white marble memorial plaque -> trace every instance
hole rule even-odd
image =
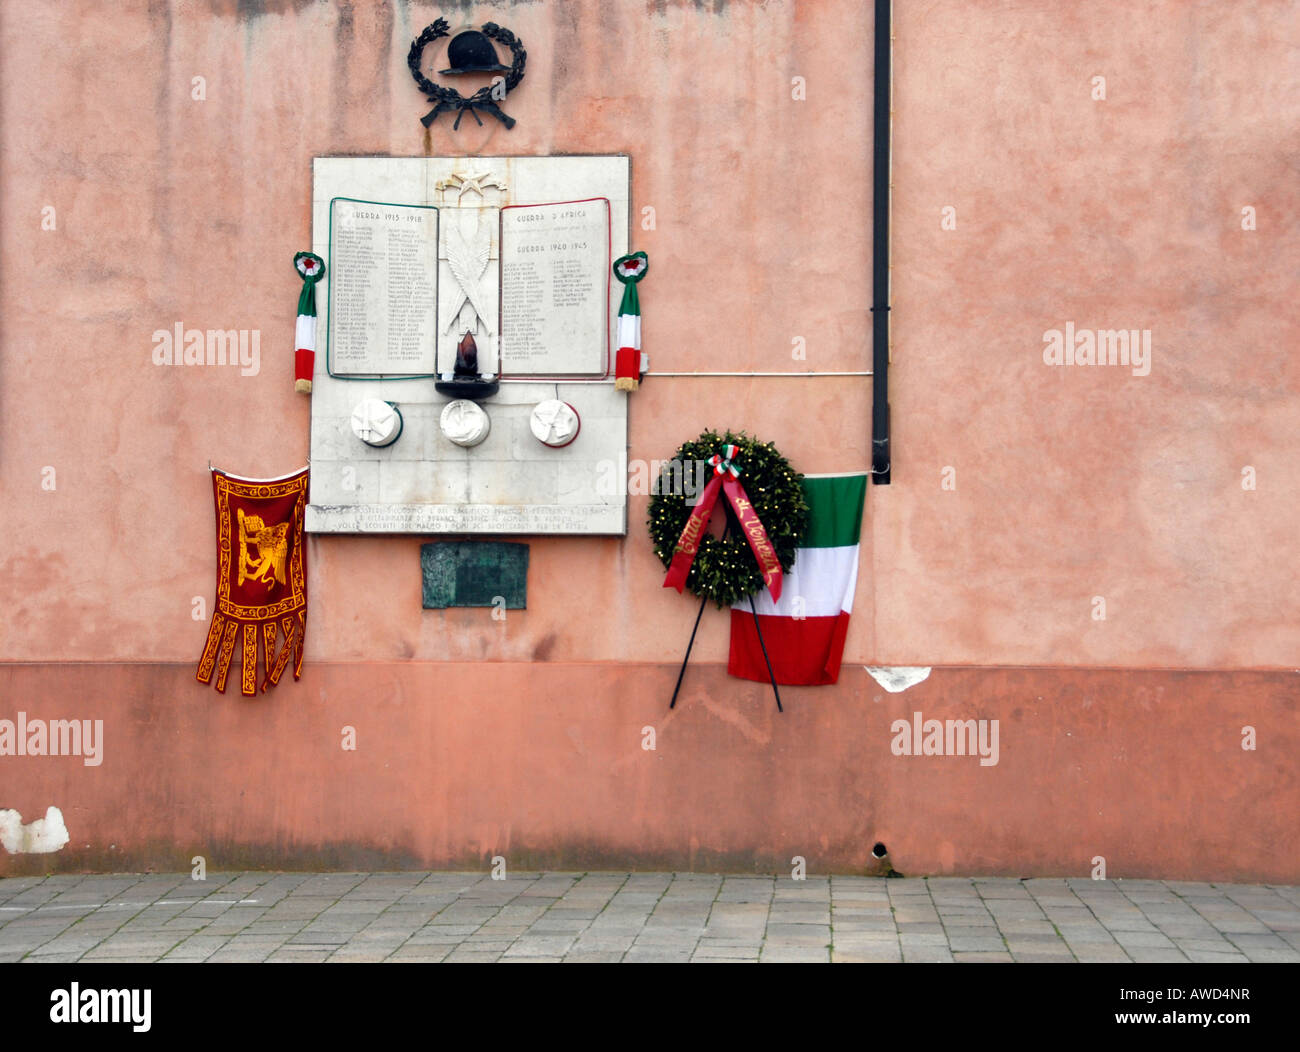
[[[316,292],[320,332],[336,339],[341,325],[348,353],[317,354],[311,400],[311,481],[305,528],[325,534],[626,535],[629,394],[615,388],[609,365],[622,286],[612,279],[611,260],[629,251],[630,163],[622,156],[557,156],[553,157],[339,157],[314,159],[312,249],[329,263]],[[436,390],[434,374],[454,368],[456,345],[467,331],[475,337],[480,375],[503,372],[498,389],[467,413],[447,409],[454,396]],[[370,414],[354,427],[356,409],[367,398],[389,403],[402,424],[377,446]],[[548,401],[570,406],[577,420],[543,411],[540,441],[533,416]],[[507,271],[512,246],[534,245],[527,265]],[[520,334],[515,360],[502,363],[512,323]],[[402,234],[406,222],[422,231],[418,239]],[[346,236],[337,219],[346,214],[352,224]],[[536,301],[535,318],[519,307]],[[487,414],[477,427],[464,416]],[[506,222],[511,213],[538,217]]]
[[[610,248],[610,211],[607,199],[506,207],[501,212],[501,371],[503,376],[604,376],[608,371]]]
[[[342,377],[418,376],[434,374],[435,364],[438,275],[438,210],[434,207],[371,202],[335,197],[330,206],[329,310],[328,353],[330,373]]]

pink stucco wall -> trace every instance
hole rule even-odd
[[[197,659],[207,626],[191,618],[193,597],[213,598],[210,462],[247,476],[284,473],[307,459],[308,403],[292,392],[293,252],[310,244],[310,159],[325,155],[628,153],[634,215],[653,207],[656,228],[631,232],[655,263],[642,292],[651,368],[666,370],[855,370],[869,368],[871,13],[863,2],[582,3],[459,6],[450,21],[501,21],[529,47],[527,78],[507,106],[518,126],[418,124],[427,107],[405,69],[408,44],[442,9],[402,3],[41,3],[0,9],[0,486],[1,660],[16,662],[0,712],[46,703],[115,713],[119,741],[168,725],[184,756],[227,750],[213,776],[224,791],[293,745],[297,718],[344,694],[381,718],[368,739],[387,746],[437,735],[443,706],[436,662],[475,703],[443,743],[560,764],[564,742],[607,742],[596,754],[615,778],[627,718],[640,726],[661,708],[695,605],[665,589],[644,532],[645,497],[631,497],[627,540],[533,539],[527,612],[421,610],[417,539],[312,538],[308,678],[258,701],[264,733],[249,734],[242,700],[206,692],[175,670]],[[469,781],[407,798],[416,829],[440,829],[446,848],[414,847],[398,860],[451,863],[504,838],[562,864],[578,842],[604,860],[696,857],[768,861],[784,850],[760,835],[767,805],[736,799],[709,828],[688,789],[711,764],[743,781],[770,770],[772,749],[826,770],[826,805],[795,814],[827,842],[826,864],[857,865],[887,795],[962,792],[970,809],[907,812],[916,868],[1056,871],[1079,865],[1080,846],[1026,798],[1059,799],[1073,777],[1118,778],[1179,830],[1161,838],[1139,822],[1123,834],[1145,871],[1216,872],[1214,838],[1233,828],[1247,847],[1232,872],[1300,875],[1300,845],[1282,817],[1300,809],[1293,768],[1260,757],[1251,812],[1201,810],[1169,788],[1190,772],[1235,784],[1200,725],[1235,733],[1250,717],[1218,707],[1225,691],[1255,709],[1274,749],[1298,750],[1300,406],[1296,129],[1300,122],[1299,14],[1284,0],[1088,4],[900,0],[895,9],[892,416],[894,485],[870,489],[844,684],[802,694],[803,715],[768,721],[761,692],[724,676],[726,618],[707,614],[695,655],[708,688],[690,719],[769,727],[739,750],[716,728],[685,736],[678,820],[655,826],[638,846],[588,809],[591,795],[537,788],[546,822],[457,804]],[[868,467],[870,379],[651,379],[631,398],[629,457],[661,458],[706,427],[734,426],[775,442],[806,472]],[[852,722],[863,663],[973,666],[946,701],[1019,722],[1021,773],[953,785],[947,773],[917,774],[888,753],[887,726]],[[84,808],[83,842],[125,844],[125,864],[170,839],[169,797],[132,796],[151,754],[126,744],[98,770],[0,759],[0,806]],[[183,835],[225,845],[314,845],[340,864],[400,839],[396,827],[279,810],[288,775],[270,770],[257,804],[194,811]],[[151,333],[175,325],[261,331],[260,372],[153,366]],[[1043,332],[1064,327],[1152,330],[1151,372],[1044,365]],[[1182,744],[1124,780],[1151,718],[1120,671],[1161,669],[1159,686],[1190,699],[1166,713]],[[528,745],[515,724],[539,699],[536,663],[583,697],[551,709],[556,725]],[[1111,746],[1063,757],[1063,717],[1100,704]],[[1056,677],[1058,705],[1027,708],[1019,665]],[[836,796],[848,769],[874,791]],[[840,749],[816,748],[818,729],[837,731]],[[422,685],[394,705],[392,683]],[[76,663],[115,663],[82,678]]]

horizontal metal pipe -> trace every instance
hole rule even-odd
[[[831,377],[854,376],[873,376],[872,371],[801,371],[779,372],[771,371],[733,372],[666,372],[652,371],[643,375],[650,377]]]
[[[796,377],[872,377],[873,370],[860,371],[709,371],[689,372],[667,371],[651,371],[642,375],[645,377],[687,377],[736,378],[759,377],[781,378]],[[499,382],[503,384],[517,384],[524,383],[533,384],[564,385],[601,383],[608,383],[610,378],[573,378],[569,379],[507,378],[502,377]]]

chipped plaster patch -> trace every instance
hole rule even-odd
[[[927,679],[931,672],[931,667],[878,667],[864,666],[866,670],[880,686],[892,693],[899,693]]]
[[[0,810],[0,842],[10,854],[31,853],[50,853],[60,850],[69,842],[69,835],[60,810],[56,807],[49,806],[44,817],[24,826],[19,812],[15,810]]]

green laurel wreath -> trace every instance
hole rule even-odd
[[[678,447],[673,459],[684,465],[707,461],[729,443],[739,447],[734,461],[741,471],[739,480],[774,549],[783,571],[789,570],[807,530],[809,511],[801,482],[803,477],[773,445],[730,430],[722,434],[710,430]],[[722,538],[704,535],[685,584],[694,595],[713,600],[720,607],[731,606],[765,586],[759,566],[724,496],[717,503],[724,508],[729,525]],[[687,502],[700,494],[688,495],[672,484],[681,478],[683,469],[669,462],[662,470],[650,500],[647,522],[655,553],[666,568],[695,504]],[[685,468],[686,478],[694,478],[693,469]],[[711,467],[702,484],[714,477]]]

